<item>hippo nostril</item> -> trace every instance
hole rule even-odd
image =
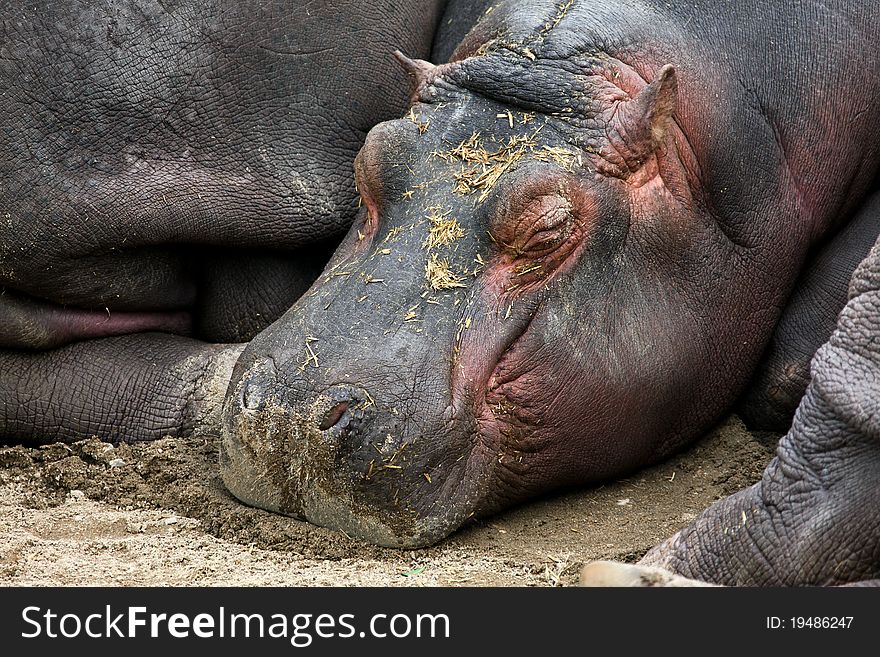
[[[239,402],[242,408],[252,411],[258,410],[265,405],[268,396],[273,393],[277,384],[276,369],[271,359],[264,359],[256,364],[245,376],[241,384]]]
[[[324,432],[324,437],[340,445],[348,445],[353,443],[371,423],[372,414],[369,409],[376,406],[369,394],[362,388],[347,384],[337,384],[321,392],[313,404],[309,419],[310,426]]]
[[[241,398],[241,406],[246,409],[251,410],[258,410],[263,402],[264,392],[259,385],[255,385],[253,381],[248,380],[243,383]]]
[[[325,431],[337,425],[343,417],[350,406],[350,402],[346,401],[341,401],[330,408],[324,415],[318,427],[320,431]]]

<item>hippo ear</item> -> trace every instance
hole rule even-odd
[[[620,104],[608,127],[608,137],[615,149],[623,158],[630,173],[638,169],[664,141],[673,114],[677,106],[677,78],[674,68],[667,64],[661,68],[653,81],[645,87],[633,98]]]
[[[411,82],[411,92],[414,94],[424,83],[428,82],[437,67],[429,62],[419,59],[411,59],[398,50],[394,52],[394,56],[400,65],[410,78]]]

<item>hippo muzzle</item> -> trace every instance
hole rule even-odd
[[[368,390],[353,385],[334,385],[307,399],[300,398],[289,388],[271,384],[274,367],[268,358],[251,367],[238,381],[227,400],[221,437],[221,470],[224,483],[232,494],[247,504],[308,521],[375,544],[392,547],[420,547],[434,543],[454,530],[472,512],[472,504],[435,504],[447,496],[429,490],[459,479],[464,469],[452,464],[453,473],[437,474],[437,469],[450,469],[433,459],[427,443],[400,441],[402,419],[388,410],[381,410]],[[462,489],[452,495],[461,498]]]

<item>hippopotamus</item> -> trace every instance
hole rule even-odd
[[[368,130],[378,122],[400,115],[407,107],[407,75],[394,64],[393,50],[402,46],[427,58],[446,2],[439,0],[397,2],[261,0],[124,0],[111,3],[64,3],[39,0],[0,7],[0,364],[0,439],[8,442],[70,440],[91,436],[131,441],[215,431],[232,367],[244,343],[286,311],[319,273],[358,211],[351,166]]]
[[[243,502],[314,522],[378,544],[415,547],[436,542],[469,520],[555,489],[606,480],[662,458],[695,440],[739,401],[756,422],[787,420],[808,383],[803,371],[846,302],[848,278],[877,236],[877,117],[877,3],[807,2],[776,10],[748,0],[734,5],[562,0],[449,1],[429,58],[423,37],[444,3],[407,14],[419,30],[351,5],[341,15],[310,2],[295,17],[308,34],[310,11],[325,22],[319,44],[257,47],[273,14],[189,3],[177,18],[199,17],[187,32],[158,9],[116,16],[76,14],[92,32],[63,57],[9,54],[12,47],[50,53],[65,41],[46,34],[54,8],[4,21],[2,68],[31,66],[2,98],[22,126],[3,132],[3,211],[0,379],[0,435],[6,440],[74,439],[92,434],[115,440],[218,432],[223,482]],[[394,75],[377,56],[395,38],[399,62],[411,80],[410,107],[370,131],[353,165],[361,204],[356,216],[333,189],[334,172],[344,190],[347,142],[337,142],[339,126],[364,132],[391,104]],[[306,248],[353,220],[353,226],[312,285]],[[122,57],[129,48],[129,67],[74,66],[95,56]],[[287,89],[300,90],[297,121],[284,114]],[[801,513],[793,517],[832,527],[835,496],[820,519]],[[651,561],[705,580],[710,575],[682,567],[678,558]],[[267,162],[252,145],[283,137]],[[226,37],[218,14],[245,26]],[[727,525],[706,522],[706,547]],[[335,34],[344,55],[325,59]],[[323,84],[314,71],[327,70],[335,85]],[[195,51],[202,66],[184,67]]]
[[[403,118],[378,124],[369,132],[354,165],[361,206],[359,217],[319,278],[288,312],[249,342],[234,367],[221,418],[221,473],[228,490],[245,503],[313,522],[380,545],[416,547],[435,543],[469,520],[560,488],[602,482],[661,459],[697,439],[734,406],[764,361],[753,392],[755,416],[790,413],[807,384],[799,372],[833,328],[850,275],[876,238],[880,219],[875,194],[880,151],[879,108],[874,91],[880,70],[880,2],[798,2],[780,9],[757,1],[692,3],[637,1],[509,0],[491,3],[458,44],[434,64],[402,53],[397,57],[412,79],[411,106]],[[794,316],[805,309],[823,318],[805,326]]]
[[[853,275],[848,288],[848,301],[828,342],[819,349],[812,362],[810,381],[788,433],[779,441],[776,455],[756,484],[712,505],[688,526],[647,553],[637,566],[598,561],[582,569],[582,585],[688,586],[708,583],[741,586],[845,585],[850,584],[880,586],[880,562],[876,553],[880,534],[880,440],[880,389],[880,352],[876,344],[880,331],[880,239]],[[880,212],[880,205],[875,198],[873,211]]]

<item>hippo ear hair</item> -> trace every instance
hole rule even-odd
[[[609,127],[608,136],[620,153],[624,155],[628,170],[635,171],[664,142],[671,117],[677,108],[677,79],[674,67],[668,64],[661,68],[652,82],[646,86],[631,100],[620,103]]]
[[[398,50],[396,50],[393,55],[400,65],[410,78],[411,82],[411,93],[414,95],[421,86],[429,81],[437,67],[433,64],[424,60],[418,59],[411,59]]]

